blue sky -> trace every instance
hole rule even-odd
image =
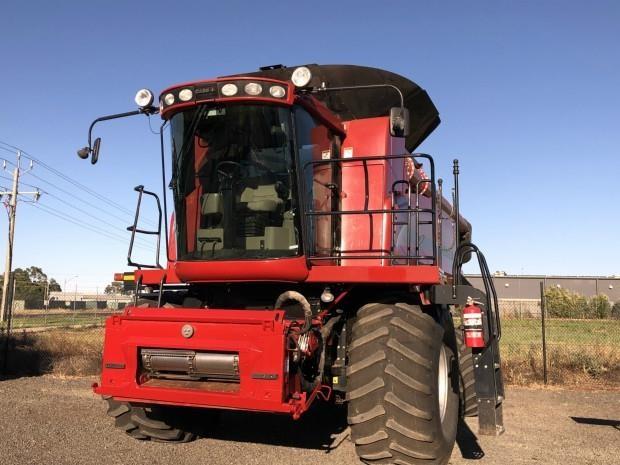
[[[21,147],[53,168],[86,185],[129,210],[134,209],[136,184],[159,189],[158,136],[152,134],[146,118],[119,120],[96,128],[103,141],[100,163],[95,167],[78,159],[74,150],[84,145],[89,122],[99,115],[132,110],[135,91],[144,86],[158,92],[172,83],[253,70],[267,64],[348,63],[380,67],[403,74],[425,87],[441,112],[442,124],[420,148],[435,155],[439,172],[449,179],[453,157],[461,159],[461,210],[474,226],[474,241],[485,251],[491,269],[519,273],[591,274],[602,275],[620,274],[620,249],[617,238],[620,227],[618,179],[620,175],[620,52],[620,3],[613,1],[495,1],[459,2],[367,1],[319,3],[264,2],[129,2],[103,1],[20,2],[5,0],[0,17],[0,81],[1,87],[0,140]],[[14,266],[39,265],[62,284],[66,278],[91,289],[109,282],[113,272],[125,269],[126,244],[73,226],[23,202],[19,205]],[[130,216],[68,184],[38,164],[22,180],[57,195],[41,197],[40,206],[62,211],[125,239]],[[0,156],[13,162],[15,156],[1,149]],[[6,230],[7,219],[0,217],[0,231]],[[0,178],[0,186],[9,186],[9,181]],[[160,122],[154,117],[151,125],[156,129]],[[91,212],[87,217],[73,206]],[[66,196],[58,187],[78,197]],[[0,252],[4,256],[4,231]]]

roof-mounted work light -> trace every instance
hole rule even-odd
[[[137,105],[142,108],[150,107],[153,102],[154,98],[153,94],[150,90],[145,88],[146,89],[140,89],[136,94],[134,99]]]
[[[308,67],[303,66],[295,69],[292,74],[291,80],[296,87],[303,87],[307,86],[312,78],[312,74]]]

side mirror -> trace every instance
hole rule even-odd
[[[409,109],[402,107],[394,107],[390,109],[390,134],[395,137],[408,137],[410,130],[410,122]]]
[[[91,164],[96,164],[98,160],[100,146],[101,142],[101,138],[97,137],[94,142],[92,151]]]

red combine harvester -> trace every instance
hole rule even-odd
[[[164,139],[161,135],[163,213],[156,193],[137,187],[139,196],[127,262],[138,270],[118,276],[135,287],[135,303],[107,320],[101,382],[93,388],[106,399],[117,426],[136,439],[183,442],[196,437],[188,419],[211,409],[229,409],[286,414],[298,419],[318,400],[347,404],[351,437],[360,458],[367,463],[412,463],[445,464],[451,455],[460,416],[478,414],[481,434],[501,434],[503,390],[498,343],[501,334],[496,295],[484,257],[471,241],[471,226],[458,212],[458,161],[454,162],[453,206],[443,197],[432,156],[413,151],[439,124],[438,112],[426,92],[408,79],[383,70],[349,65],[309,65],[293,68],[272,65],[255,72],[173,86],[161,93],[159,108],[152,106],[153,94],[145,89],[135,95],[139,110],[97,118],[89,129],[89,144],[77,153],[95,163],[99,156],[100,138],[91,143],[92,126],[99,121],[134,115],[159,113],[170,133],[172,172],[167,180]],[[159,265],[160,250],[153,265],[136,263],[132,257],[135,234],[154,234],[158,238],[166,236],[166,266]],[[158,199],[159,225],[156,231],[139,228],[140,206],[145,195]],[[474,289],[462,276],[461,267],[473,254],[478,258],[485,290]],[[166,192],[169,181],[175,211],[168,232]],[[455,332],[452,313],[463,323]]]

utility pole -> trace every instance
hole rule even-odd
[[[5,195],[9,196],[8,206],[9,228],[6,254],[5,269],[3,284],[2,302],[0,308],[0,322],[7,321],[12,305],[13,295],[8,296],[9,290],[9,282],[12,281],[12,261],[14,242],[16,211],[18,199],[18,195],[26,194],[27,195],[33,195],[35,202],[41,196],[38,190],[34,192],[23,192],[19,191],[19,180],[21,173],[21,151],[17,150],[17,159],[15,167],[13,171],[13,183],[11,191],[0,191],[0,198]],[[33,166],[32,160],[28,169],[24,173],[31,170]],[[6,160],[2,166],[6,170]]]

